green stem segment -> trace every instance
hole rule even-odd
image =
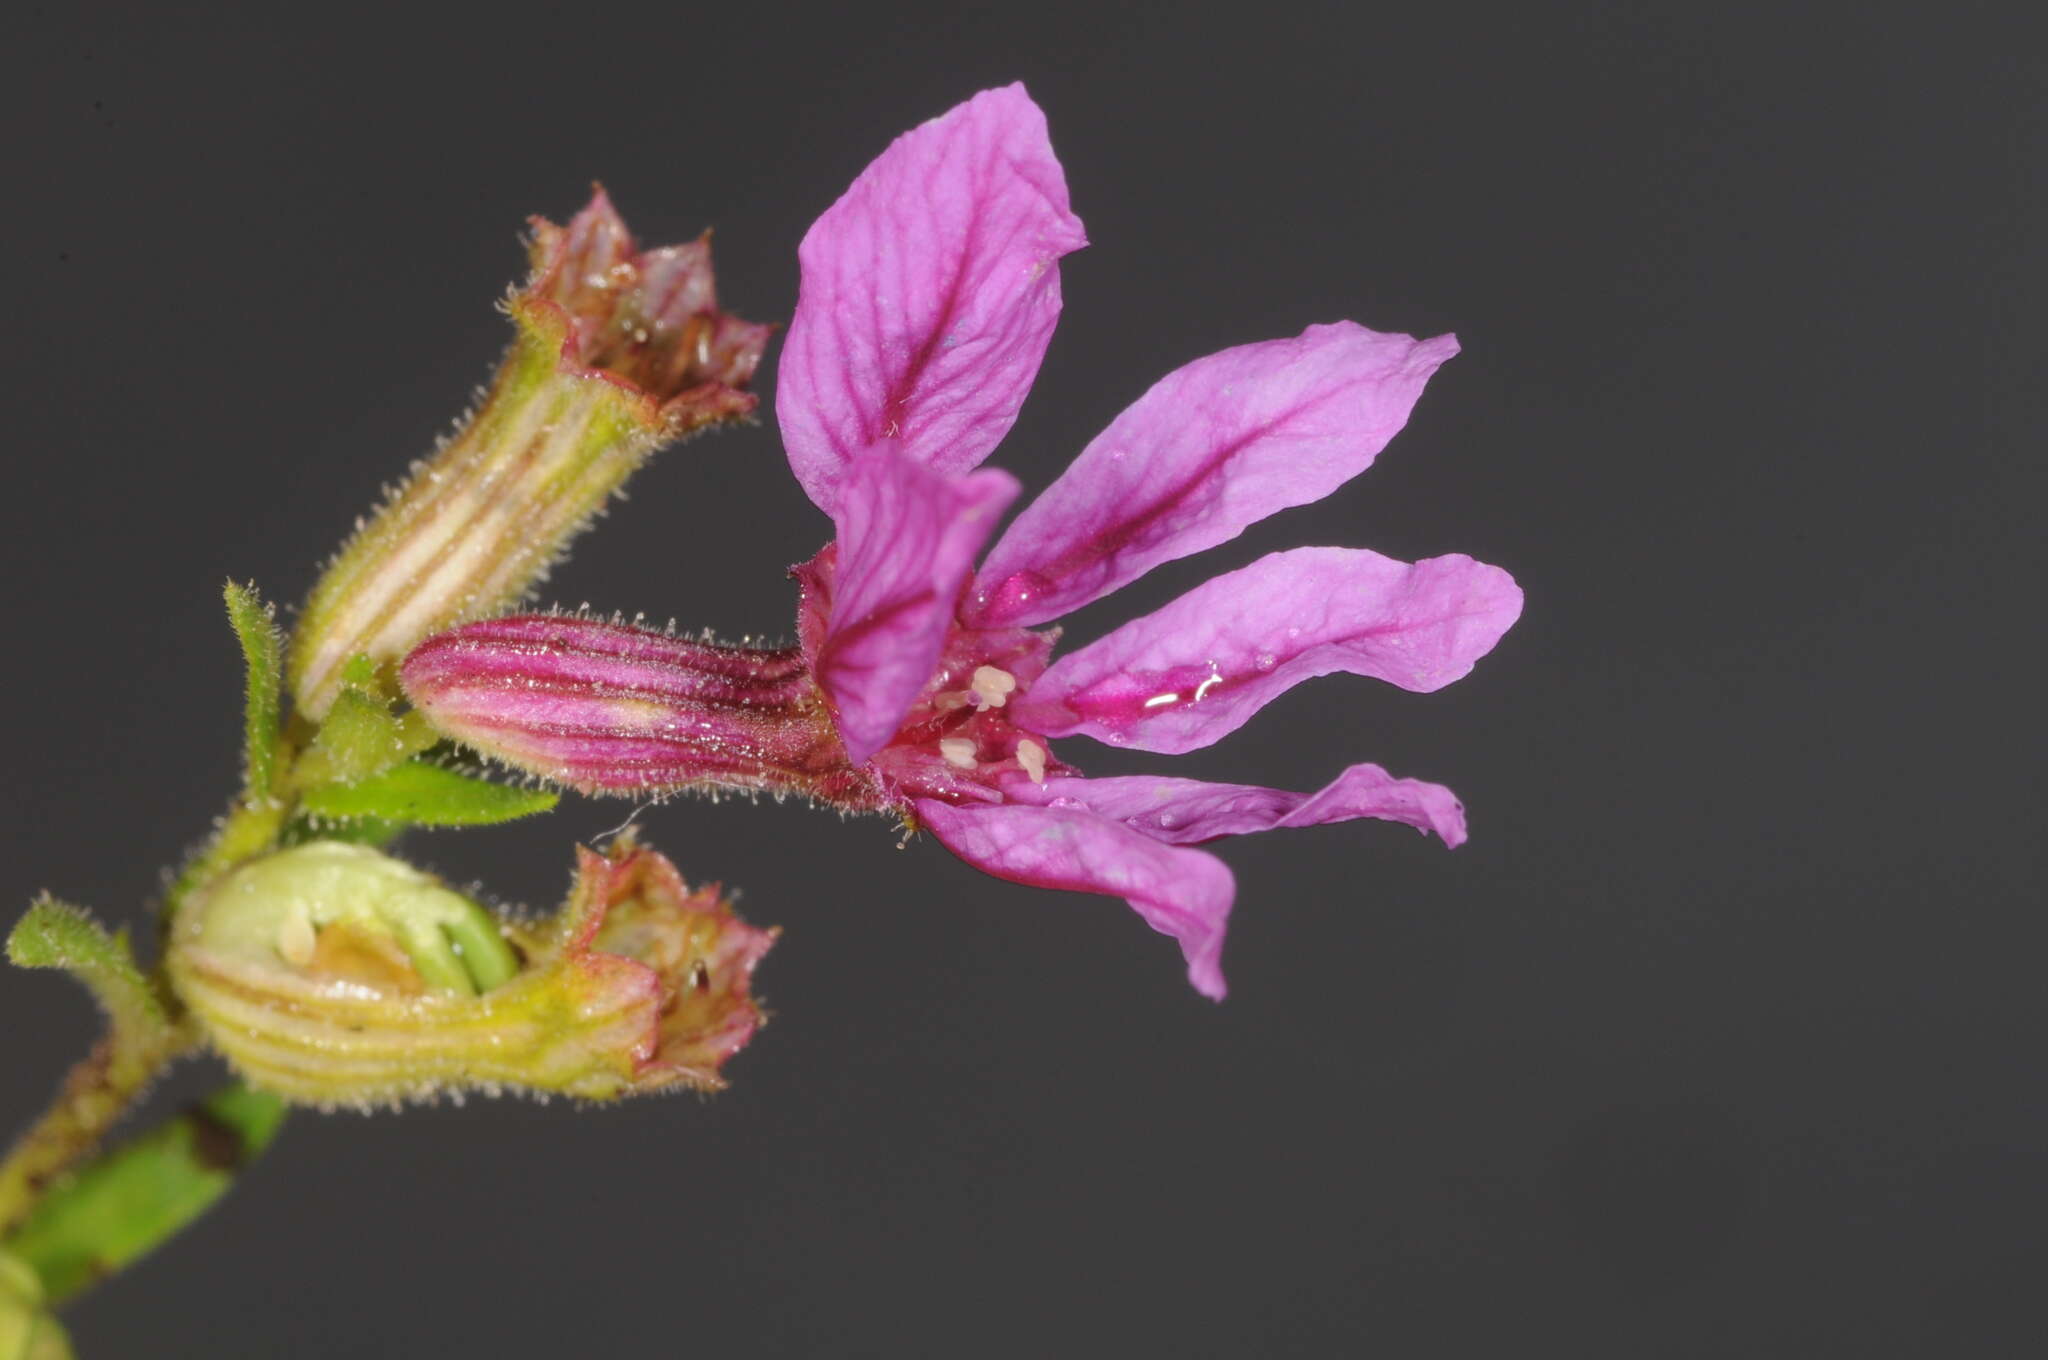
[[[284,801],[268,801],[258,804],[238,801],[220,821],[204,849],[186,864],[165,894],[160,915],[164,923],[173,920],[180,906],[193,891],[240,864],[276,847],[285,829],[292,807]]]
[[[49,1305],[56,1306],[162,1243],[210,1207],[231,1185],[237,1172],[266,1147],[283,1123],[286,1108],[279,1098],[232,1084],[142,1134],[55,1185],[8,1242],[8,1250],[37,1269]]]
[[[16,1143],[0,1168],[0,1234],[5,1234],[26,1218],[45,1190],[76,1161],[93,1150],[132,1102],[139,1098],[163,1067],[195,1044],[187,1029],[167,1027],[152,1035],[138,1034],[118,1024],[67,1076],[53,1105]]]
[[[82,911],[45,898],[34,905],[8,938],[8,956],[19,966],[64,968],[93,992],[110,1019],[109,1033],[67,1075],[49,1109],[17,1140],[0,1166],[0,1240],[25,1223],[54,1223],[45,1194],[62,1185],[73,1195],[87,1180],[65,1180],[66,1173],[92,1152],[165,1067],[198,1046],[199,1036],[158,976],[146,976],[137,965],[125,935],[110,935]],[[229,583],[224,594],[230,621],[241,643],[247,674],[244,789],[205,846],[185,867],[166,895],[163,919],[169,923],[186,895],[236,865],[276,847],[291,811],[288,801],[273,795],[272,786],[297,755],[296,744],[282,733],[280,719],[281,639],[255,590]]]

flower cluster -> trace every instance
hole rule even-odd
[[[514,343],[477,405],[332,559],[288,632],[251,585],[223,591],[245,664],[243,784],[208,837],[167,884],[155,965],[77,907],[42,898],[7,937],[11,963],[71,971],[108,1010],[110,1032],[0,1163],[0,1356],[67,1353],[47,1309],[179,1230],[275,1132],[286,1103],[367,1108],[483,1089],[603,1100],[669,1089],[710,1090],[765,1019],[751,977],[775,938],[626,834],[603,853],[581,848],[568,902],[546,919],[491,910],[385,849],[410,828],[491,825],[551,810],[560,793],[491,779],[447,742],[584,793],[767,792],[896,818],[994,877],[1121,898],[1181,948],[1192,985],[1219,999],[1232,872],[1197,846],[1226,836],[1365,818],[1398,821],[1459,845],[1464,811],[1448,789],[1359,762],[1311,793],[1156,775],[1085,776],[1068,738],[1169,755],[1220,742],[1294,685],[1340,671],[1427,692],[1465,676],[1518,618],[1522,594],[1506,572],[1453,553],[1408,564],[1352,547],[1296,547],[1223,574],[1081,646],[1063,648],[1059,621],[1165,564],[1224,544],[1269,515],[1327,497],[1374,462],[1457,345],[1340,322],[1194,359],[1139,396],[997,535],[1020,485],[984,467],[1031,390],[1061,309],[1060,259],[1086,244],[1039,109],[1017,85],[984,93],[896,140],[811,227],[800,248],[801,292],[779,368],[776,412],[790,469],[834,533],[799,566],[793,643],[740,647],[573,613],[506,615],[655,448],[754,411],[750,384],[772,330],[719,308],[707,239],[650,250],[637,245],[601,189],[565,226],[534,220],[529,278],[508,299]],[[83,1161],[165,1065],[205,1045],[246,1083],[94,1162]]]
[[[1210,355],[1169,374],[1126,410],[981,554],[1019,485],[1002,471],[976,470],[1010,428],[1035,376],[1060,308],[1058,259],[1085,243],[1039,110],[1017,86],[985,93],[896,141],[813,226],[801,245],[802,291],[779,369],[778,418],[792,472],[835,527],[835,540],[800,568],[799,645],[775,651],[727,647],[573,615],[523,616],[468,625],[425,641],[402,666],[405,692],[441,731],[520,768],[587,792],[730,787],[800,793],[849,810],[893,810],[987,873],[1023,883],[1117,895],[1181,945],[1197,989],[1223,996],[1219,955],[1235,885],[1221,861],[1188,847],[1223,836],[1366,817],[1405,822],[1456,844],[1465,836],[1460,805],[1447,789],[1359,763],[1313,794],[1152,776],[1088,779],[1053,751],[1052,740],[1078,735],[1137,750],[1183,754],[1228,736],[1280,693],[1309,678],[1344,671],[1427,692],[1464,676],[1518,617],[1522,596],[1508,573],[1457,554],[1405,564],[1364,550],[1316,546],[1271,554],[1055,660],[1053,621],[1170,561],[1225,542],[1265,515],[1322,498],[1365,469],[1406,421],[1428,378],[1458,347],[1339,323]]]
[[[166,879],[152,963],[83,909],[44,894],[5,936],[9,964],[69,971],[107,1011],[108,1033],[70,1072],[47,1110],[0,1155],[0,1359],[69,1355],[48,1309],[147,1252],[206,1209],[274,1135],[288,1103],[364,1107],[482,1090],[558,1093],[599,1101],[641,1092],[722,1087],[721,1069],[763,1022],[750,977],[775,936],[741,921],[715,887],[690,889],[669,861],[621,836],[604,855],[581,849],[575,893],[547,920],[493,912],[383,849],[411,828],[493,825],[552,809],[557,793],[496,783],[454,760],[424,716],[399,705],[397,664],[425,636],[514,606],[648,455],[678,438],[750,415],[757,399],[747,390],[772,329],[720,310],[707,240],[642,250],[600,189],[565,227],[534,219],[530,275],[505,303],[516,333],[495,377],[451,435],[367,518],[328,564],[289,631],[253,586],[230,580],[222,594],[244,664],[242,783],[208,834]],[[204,1045],[228,1061],[241,1082],[98,1156],[103,1139],[165,1067]]]

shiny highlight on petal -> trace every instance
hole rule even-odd
[[[1267,703],[1300,682],[1336,671],[1371,676],[1419,693],[1435,690],[1464,676],[1519,617],[1522,594],[1508,573],[1458,554],[1407,564],[1364,550],[1304,548],[1274,554],[1207,582],[1164,607],[1055,662],[1018,706],[1020,721],[1052,736],[1082,734],[1116,745],[1176,755],[1211,744],[1239,728]]]

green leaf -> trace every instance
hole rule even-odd
[[[23,968],[58,968],[70,972],[95,995],[117,1025],[145,1025],[161,1029],[168,1023],[155,993],[137,965],[125,931],[112,936],[82,909],[58,901],[46,894],[37,899],[11,932],[6,945],[9,960]]]
[[[512,787],[469,776],[427,761],[415,759],[353,784],[329,784],[309,790],[302,799],[303,810],[316,816],[339,819],[371,818],[429,826],[489,825],[549,811],[560,799],[553,791]]]
[[[53,1306],[156,1247],[201,1214],[229,1188],[238,1172],[265,1149],[283,1122],[286,1106],[276,1097],[233,1084],[169,1120],[146,1131],[56,1183],[9,1241],[6,1248],[34,1267]]]
[[[378,668],[367,653],[357,653],[345,662],[341,672],[342,683],[346,686],[374,693],[378,686]]]
[[[287,824],[279,839],[280,848],[291,848],[318,840],[331,840],[377,848],[386,848],[408,828],[402,823],[376,818],[345,819],[301,816]]]
[[[223,590],[229,618],[240,643],[246,669],[244,799],[254,803],[268,798],[272,792],[280,722],[281,638],[273,620],[273,610],[261,600],[253,585],[245,587],[230,580]]]

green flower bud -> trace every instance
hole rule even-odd
[[[0,1360],[71,1360],[74,1354],[64,1330],[44,1308],[42,1283],[33,1268],[16,1256],[0,1250]]]
[[[764,1018],[748,992],[752,970],[775,936],[742,923],[712,888],[692,892],[665,858],[625,842],[604,856],[582,849],[575,892],[559,914],[535,925],[499,919],[421,871],[364,846],[317,841],[252,862],[211,883],[182,910],[166,957],[171,982],[214,1046],[250,1083],[304,1104],[361,1107],[478,1089],[558,1092],[596,1100],[671,1086],[717,1089],[721,1062],[742,1047]]]

